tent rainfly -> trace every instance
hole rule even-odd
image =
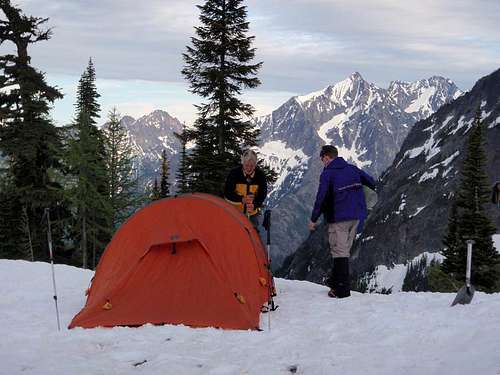
[[[269,289],[272,284],[265,250],[258,234],[248,219],[230,204],[219,198],[210,195],[195,193],[159,200],[140,210],[121,226],[107,247],[97,267],[84,308],[73,319],[68,328],[81,327],[85,328],[123,326],[139,326],[147,323],[156,324],[181,324],[194,327],[216,327],[226,329],[258,329],[261,309],[268,299]]]

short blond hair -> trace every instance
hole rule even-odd
[[[253,161],[256,163],[257,163],[257,155],[253,150],[249,149],[248,149],[244,151],[241,157],[241,163],[252,160]]]

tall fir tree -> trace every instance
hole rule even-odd
[[[74,137],[69,143],[69,152],[68,159],[71,170],[75,177],[71,197],[76,210],[75,231],[77,237],[78,249],[75,253],[76,257],[81,259],[81,265],[85,268],[94,268],[111,237],[113,226],[112,221],[112,209],[109,191],[109,179],[106,163],[108,159],[104,134],[97,126],[97,120],[99,116],[100,106],[98,102],[99,95],[97,91],[95,82],[96,78],[94,66],[90,58],[88,65],[80,79],[77,91],[76,113],[73,128]]]
[[[176,190],[177,194],[184,194],[190,192],[190,179],[189,181],[190,174],[190,170],[189,163],[186,146],[188,141],[185,124],[184,123],[182,133],[174,133],[174,136],[180,141],[181,145],[181,149],[179,166],[177,170],[176,177]]]
[[[259,132],[250,120],[254,110],[252,106],[242,102],[239,98],[243,88],[256,88],[260,83],[256,75],[262,63],[252,64],[256,49],[251,47],[254,37],[246,35],[249,29],[249,24],[246,20],[247,12],[242,0],[207,0],[204,5],[199,5],[201,26],[195,28],[196,37],[191,38],[192,46],[188,46],[183,56],[185,63],[182,73],[189,82],[191,91],[207,100],[198,107],[198,117],[194,124],[194,129],[187,131],[188,137],[196,142],[190,158],[192,177],[192,190],[220,195],[223,193],[223,185],[229,169],[239,163],[242,148],[256,145]]]
[[[170,196],[170,192],[169,171],[169,162],[167,156],[166,150],[163,150],[162,155],[161,171],[160,188],[159,192],[160,198],[165,198]]]
[[[21,243],[24,239],[21,215],[23,208],[14,186],[12,177],[5,173],[0,176],[0,258],[15,259],[24,259],[25,257]]]
[[[160,199],[160,190],[158,185],[158,181],[156,177],[155,178],[151,192],[150,197],[151,201],[155,201]]]
[[[106,164],[109,180],[109,195],[112,212],[112,218],[113,228],[116,230],[126,218],[140,206],[141,202],[141,198],[136,190],[137,184],[137,180],[133,164],[134,152],[128,140],[127,134],[126,130],[121,123],[119,114],[114,107],[108,114],[108,121],[104,131],[106,150]]]
[[[446,258],[442,265],[443,271],[451,275],[457,280],[461,281],[465,280],[465,272],[467,248],[465,242],[468,238],[474,240],[472,264],[472,282],[480,290],[488,292],[493,291],[500,276],[498,269],[500,258],[493,245],[492,236],[495,232],[495,228],[485,209],[485,205],[489,204],[490,190],[488,176],[486,170],[487,161],[483,137],[483,126],[479,109],[475,116],[473,128],[470,130],[467,147],[467,153],[461,171],[461,183],[455,198],[456,212],[450,215],[447,235],[444,241],[446,247],[443,252]]]
[[[27,48],[33,44],[49,40],[52,34],[51,29],[43,29],[48,19],[24,15],[22,10],[12,5],[10,0],[0,0],[0,9],[5,17],[0,20],[0,45],[16,50],[16,54],[0,55],[0,152],[8,159],[11,188],[4,191],[2,200],[6,211],[2,212],[0,226],[13,228],[18,225],[19,218],[23,217],[22,231],[13,230],[11,240],[14,245],[11,254],[24,253],[24,243],[31,243],[34,260],[44,260],[48,259],[45,223],[42,219],[45,208],[57,211],[63,197],[63,189],[54,176],[58,175],[62,168],[60,161],[62,149],[61,137],[49,116],[50,106],[63,96],[57,88],[47,84],[43,73],[31,66],[31,59]]]
[[[443,253],[446,255],[446,260],[442,266],[443,270],[444,271],[454,277],[459,277],[453,273],[458,270],[463,274],[463,261],[461,251],[463,251],[461,242],[463,242],[458,232],[458,228],[459,222],[457,200],[455,196],[451,206],[451,207],[448,219],[448,225],[447,232],[443,240],[444,249]]]

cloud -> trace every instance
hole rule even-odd
[[[393,0],[246,0],[251,34],[255,36],[256,60],[265,62],[258,76],[264,84],[254,92],[264,98],[266,92],[282,92],[302,94],[317,90],[341,80],[354,71],[360,71],[367,80],[386,87],[391,80],[415,80],[438,74],[454,80],[463,89],[469,89],[476,80],[499,67],[500,49],[498,42],[500,38],[500,2],[496,0],[421,0],[417,2]],[[91,55],[94,60],[98,78],[125,82],[142,81],[173,83],[177,90],[186,89],[187,85],[180,72],[183,66],[182,54],[194,33],[193,27],[199,24],[197,6],[202,0],[56,0],[17,0],[18,4],[27,14],[50,18],[49,24],[55,30],[51,41],[35,44],[32,49],[33,63],[47,74],[73,76],[77,81]],[[259,108],[264,108],[266,101],[260,100]],[[174,100],[173,96],[166,95],[165,100]]]

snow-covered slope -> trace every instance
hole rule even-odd
[[[55,266],[62,330],[57,332],[50,264],[0,260],[0,374],[64,375],[115,374],[173,374],[256,374],[368,374],[372,375],[403,374],[464,374],[497,374],[499,369],[500,347],[498,343],[500,330],[500,294],[476,293],[471,305],[450,307],[454,294],[424,293],[400,293],[384,295],[354,293],[352,297],[344,300],[334,300],[327,297],[325,287],[308,282],[277,280],[279,309],[271,315],[271,330],[268,329],[267,314],[262,316],[262,331],[226,331],[212,328],[194,329],[182,326],[145,326],[137,328],[89,329],[66,330],[66,326],[85,302],[84,292],[92,276],[92,272],[61,265]]]

